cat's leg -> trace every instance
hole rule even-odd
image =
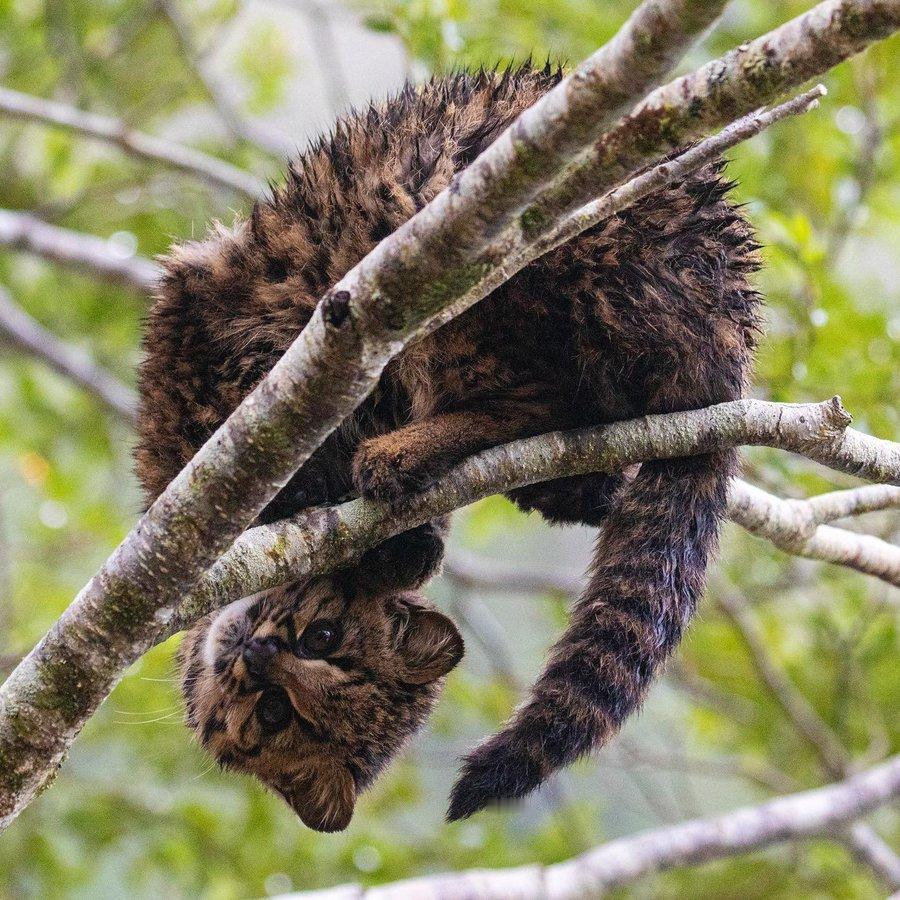
[[[533,415],[531,409],[519,404],[507,409],[498,404],[498,408],[489,412],[461,410],[441,413],[365,441],[359,446],[353,461],[354,482],[362,495],[388,500],[393,500],[405,494],[422,490],[467,456],[492,446],[557,427],[553,422],[544,420],[544,414]]]
[[[351,490],[349,471],[350,454],[340,434],[335,432],[312,455],[262,511],[258,518],[258,524],[266,524],[289,517],[304,509],[315,506],[340,502]]]
[[[580,524],[598,527],[603,524],[614,504],[616,497],[629,479],[625,473],[596,473],[549,480],[510,491],[506,495],[524,512],[538,511],[551,524]]]

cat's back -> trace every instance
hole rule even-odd
[[[403,88],[396,96],[350,115],[290,164],[285,182],[267,198],[256,202],[248,219],[228,228],[217,223],[203,240],[183,243],[162,260],[163,275],[156,300],[148,318],[140,377],[141,398],[137,467],[148,500],[153,500],[251,388],[261,379],[304,326],[321,295],[379,243],[443,190],[455,173],[469,164],[523,111],[561,79],[559,70],[536,70],[527,65],[513,71],[462,73]]]

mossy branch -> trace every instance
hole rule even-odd
[[[837,397],[819,404],[781,404],[755,400],[736,401],[688,412],[650,416],[599,427],[551,433],[498,446],[465,460],[430,488],[395,505],[360,498],[335,507],[312,509],[290,520],[247,530],[201,579],[189,596],[174,610],[161,638],[185,627],[210,610],[247,595],[302,576],[327,572],[348,564],[367,549],[396,534],[486,497],[540,481],[593,472],[614,472],[646,460],[679,457],[739,445],[759,445],[779,448],[810,456],[838,471],[851,469],[840,450],[847,441],[865,447],[866,455],[880,461],[873,473],[879,481],[900,483],[900,445],[856,432],[849,427],[850,418]],[[747,495],[755,488],[738,482],[731,506],[742,525],[749,517]],[[754,509],[757,518],[770,508],[773,497]]]

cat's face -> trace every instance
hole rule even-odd
[[[196,733],[202,745],[226,768],[252,773],[287,801],[306,825],[321,831],[343,830],[350,821],[357,796],[402,747],[430,713],[444,676],[462,659],[463,642],[454,624],[419,596],[408,592],[373,598],[358,596],[343,578],[322,578],[269,591],[234,603],[198,622],[183,640],[180,661],[188,724]]]

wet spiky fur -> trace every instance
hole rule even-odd
[[[654,194],[531,264],[475,307],[403,352],[385,371],[377,391],[296,475],[262,517],[268,520],[354,491],[389,499],[428,484],[465,456],[492,445],[551,430],[703,406],[742,395],[757,327],[757,296],[747,280],[758,264],[750,226],[724,197],[730,187],[717,164]],[[286,185],[255,206],[248,220],[172,251],[146,336],[138,470],[152,499],[285,350],[310,317],[320,296],[363,256],[437,194],[522,111],[560,80],[560,74],[526,67],[516,71],[463,74],[405,89],[398,97],[342,122],[333,133],[291,165]],[[597,475],[563,479],[510,493],[522,508],[539,510],[552,521],[603,525],[588,585],[531,696],[502,732],[471,753],[451,799],[450,818],[465,816],[496,800],[522,796],[558,768],[604,742],[640,704],[659,666],[678,642],[704,586],[706,565],[715,545],[735,454],[723,453],[644,465],[635,477]],[[409,580],[420,581],[435,568],[442,546],[428,527],[394,540],[394,560],[403,559]],[[185,680],[189,702],[197,684]]]

